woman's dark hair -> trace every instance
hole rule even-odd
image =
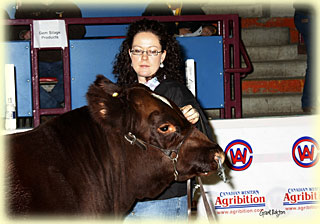
[[[137,75],[131,65],[131,59],[128,52],[132,47],[133,40],[136,34],[143,32],[151,32],[159,38],[162,50],[166,50],[166,57],[164,61],[163,60],[164,68],[159,68],[154,76],[161,82],[166,78],[167,79],[175,80],[179,82],[184,83],[184,77],[183,73],[182,60],[180,54],[180,48],[178,43],[175,38],[167,33],[165,26],[158,22],[153,20],[142,19],[131,24],[128,30],[126,38],[121,45],[119,54],[117,54],[113,67],[113,73],[117,79],[117,83],[121,86],[128,85],[138,82]]]

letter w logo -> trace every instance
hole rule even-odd
[[[314,145],[311,146],[311,150],[308,149],[310,148],[306,145],[304,146],[303,151],[303,153],[301,147],[299,144],[298,149],[298,151],[300,159],[300,161],[304,161],[306,158],[311,160],[312,161],[313,161],[314,155]]]
[[[320,149],[318,144],[316,140],[310,137],[306,136],[305,136],[296,140],[292,148],[292,155],[293,159],[298,166],[305,168],[313,167],[314,166],[318,163],[319,159]]]
[[[233,164],[236,164],[236,162],[242,162],[244,164],[246,163],[247,149],[248,148],[244,148],[243,154],[240,149],[241,148],[237,148],[236,152],[234,153],[233,149],[230,150],[230,154],[231,158]]]
[[[229,165],[232,170],[241,171],[245,170],[250,167],[251,164],[253,159],[253,151],[249,143],[245,141],[240,139],[236,139],[229,143],[226,148],[225,151],[226,154],[230,160],[230,164]]]

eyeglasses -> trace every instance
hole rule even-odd
[[[143,55],[144,52],[146,52],[148,56],[158,56],[159,53],[162,53],[162,51],[159,51],[150,49],[146,50],[138,49],[131,49],[130,52],[134,55]]]

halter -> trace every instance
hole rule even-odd
[[[185,140],[190,134],[192,129],[190,129],[184,137],[179,143],[175,149],[165,149],[152,144],[146,142],[141,139],[137,138],[135,135],[130,132],[129,133],[124,135],[124,138],[132,145],[136,144],[137,145],[144,150],[145,150],[150,146],[160,150],[162,152],[173,162],[174,170],[174,174],[175,180],[176,182],[179,174],[176,167],[178,156],[179,151]],[[175,157],[171,157],[173,152],[175,153]]]

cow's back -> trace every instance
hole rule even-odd
[[[84,195],[82,191],[87,191],[93,190],[90,186],[99,186],[103,183],[96,183],[96,178],[92,175],[98,175],[102,163],[101,159],[103,156],[99,150],[101,142],[104,141],[100,127],[90,117],[87,107],[83,107],[64,114],[51,120],[35,129],[28,132],[15,134],[8,137],[7,145],[8,147],[8,163],[9,175],[13,181],[9,181],[11,192],[9,193],[10,209],[12,213],[20,213],[36,211],[62,213],[76,213],[85,209],[79,205],[84,205],[82,195]],[[86,210],[102,209],[91,207]],[[90,204],[89,198],[87,203]]]

